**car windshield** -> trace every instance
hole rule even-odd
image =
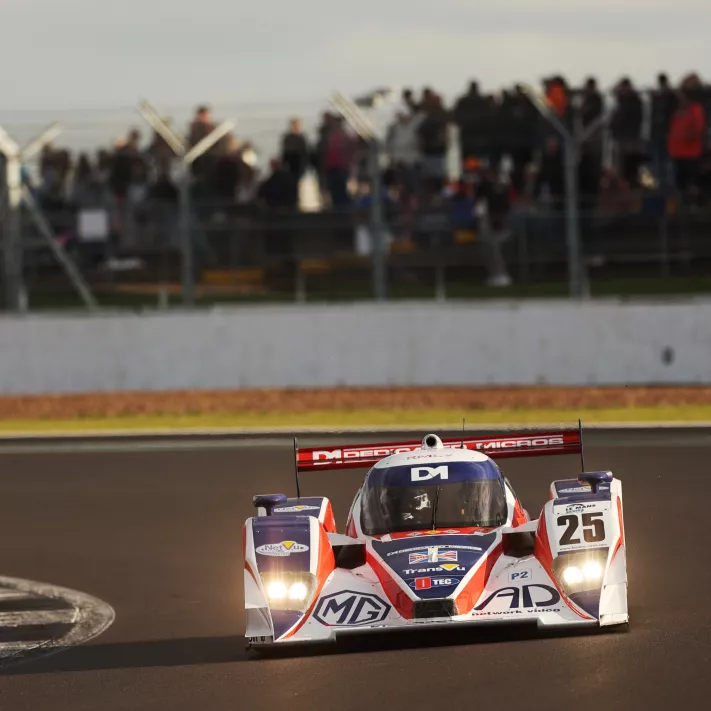
[[[503,525],[507,517],[507,504],[501,479],[483,479],[422,486],[377,486],[367,487],[364,493],[361,520],[363,530],[366,535],[380,535],[398,532],[452,528],[482,527],[487,528]]]

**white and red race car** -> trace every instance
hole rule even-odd
[[[297,472],[372,466],[354,500],[344,534],[338,534],[330,501],[321,497],[288,498],[282,494],[253,497],[259,515],[247,520],[244,529],[246,636],[250,646],[331,641],[349,633],[424,626],[472,625],[519,622],[544,628],[622,625],[628,623],[626,556],[621,483],[608,472],[594,472],[551,483],[550,497],[537,520],[531,521],[507,479],[501,473],[494,458],[580,453],[583,448],[579,429],[544,434],[443,440],[430,434],[421,442],[405,442],[327,449],[304,449],[296,451]]]

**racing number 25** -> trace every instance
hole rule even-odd
[[[585,543],[597,543],[603,541],[606,536],[604,522],[604,513],[585,513],[580,515],[582,518],[583,536]],[[560,527],[565,526],[567,527],[560,540],[560,546],[578,544],[582,543],[579,537],[574,537],[580,525],[580,519],[577,514],[562,516],[557,519],[557,523]]]

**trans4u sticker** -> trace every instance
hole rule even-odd
[[[266,544],[256,548],[256,553],[267,556],[282,557],[287,557],[294,553],[303,553],[309,551],[309,546],[292,541],[283,541],[283,542],[272,544]]]

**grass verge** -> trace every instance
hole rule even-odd
[[[681,405],[677,406],[638,407],[603,409],[514,409],[465,411],[449,409],[423,409],[401,410],[396,409],[315,411],[306,413],[276,412],[137,416],[98,418],[15,420],[0,421],[0,434],[27,433],[66,433],[167,430],[242,428],[259,428],[292,429],[322,427],[336,430],[357,427],[374,428],[385,427],[460,428],[464,417],[468,427],[484,424],[504,425],[515,424],[534,425],[577,422],[580,417],[586,424],[678,422],[680,426],[695,422],[711,422],[711,405]]]

